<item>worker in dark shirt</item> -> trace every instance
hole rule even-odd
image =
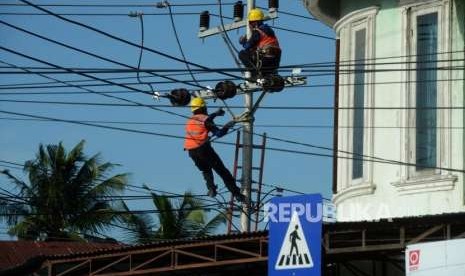
[[[186,135],[183,149],[188,150],[189,155],[202,174],[206,182],[209,197],[215,197],[217,193],[217,187],[214,183],[213,170],[221,177],[225,185],[235,198],[242,202],[244,201],[244,195],[240,194],[240,189],[236,185],[235,180],[231,173],[224,165],[220,158],[211,146],[208,133],[211,132],[213,136],[220,137],[224,136],[234,124],[234,121],[229,122],[222,128],[218,128],[213,121],[216,116],[223,116],[225,112],[221,109],[209,115],[208,114],[205,102],[202,98],[197,97],[192,99],[191,104],[191,108],[193,115],[187,122],[185,127]]]
[[[253,73],[253,75],[259,75],[266,76],[272,74],[276,74],[280,64],[281,55],[281,51],[278,40],[272,28],[263,22],[264,16],[263,12],[259,9],[255,8],[250,11],[248,15],[249,25],[252,31],[251,37],[248,39],[242,35],[239,41],[242,45],[244,49],[239,52],[239,58],[247,69]]]

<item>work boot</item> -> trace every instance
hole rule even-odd
[[[242,203],[245,203],[246,199],[244,195],[240,193],[236,193],[233,195],[235,199]]]
[[[202,172],[202,174],[206,182],[206,184],[208,191],[208,196],[213,197],[215,197],[217,194],[217,187],[214,183],[213,173],[211,172]]]
[[[216,197],[217,193],[217,187],[215,184],[213,187],[209,187],[208,189],[208,193],[206,194],[210,197],[214,197],[212,198]]]

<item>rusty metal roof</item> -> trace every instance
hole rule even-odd
[[[260,231],[247,233],[243,233],[223,234],[219,235],[209,236],[194,238],[187,238],[167,240],[162,240],[155,242],[141,244],[135,245],[124,245],[109,247],[94,248],[94,250],[90,250],[78,252],[66,253],[67,252],[61,253],[49,254],[47,257],[48,260],[53,260],[65,258],[86,256],[118,252],[124,252],[134,250],[139,250],[147,248],[152,248],[156,247],[159,248],[180,245],[187,245],[220,241],[227,240],[229,241],[242,240],[250,238],[264,237],[268,237],[268,230]]]
[[[120,244],[110,243],[98,243],[76,242],[58,242],[54,241],[48,242],[26,241],[0,241],[0,270],[6,269],[12,267],[18,266],[25,263],[28,260],[39,256],[58,255],[56,254],[64,255],[95,251],[99,249],[108,249],[122,246]]]
[[[256,238],[268,238],[268,231],[260,231],[249,233],[240,233],[225,235],[208,236],[199,238],[191,238],[171,240],[163,240],[151,243],[136,245],[106,244],[94,243],[38,242],[0,242],[0,274],[7,266],[20,267],[27,266],[27,262],[37,256],[42,256],[41,264],[45,260],[62,260],[72,258],[85,258],[105,254],[109,254],[130,252],[134,250],[141,250],[157,248],[166,248],[178,246],[201,245],[218,242],[227,241],[243,241]],[[389,229],[394,228],[400,225],[410,225],[413,227],[418,227],[424,225],[428,226],[432,223],[462,223],[465,219],[465,213],[453,213],[412,217],[394,218],[391,220],[384,219],[376,221],[367,221],[345,222],[328,223],[323,226],[325,232],[329,233],[333,232],[346,231],[352,229]]]

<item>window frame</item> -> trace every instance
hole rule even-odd
[[[417,47],[417,20],[419,16],[437,13],[437,26],[438,30],[437,43],[437,51],[442,52],[440,45],[443,38],[443,34],[441,30],[441,21],[443,16],[440,9],[437,5],[432,6],[428,6],[411,10],[409,17],[409,43],[408,56],[410,63],[408,63],[409,69],[407,72],[411,81],[409,87],[409,107],[416,107],[417,93],[417,77],[416,64],[413,62],[417,59],[410,55],[416,55]],[[409,163],[413,163],[417,164],[416,153],[417,142],[416,133],[416,125],[417,111],[414,109],[409,109],[409,133],[408,135],[411,142],[409,148]],[[426,168],[418,171],[416,166],[411,166],[409,169],[409,176],[415,178],[425,177],[441,173],[438,169]],[[440,163],[439,149],[440,145],[440,132],[436,130],[436,159],[435,163],[437,168]],[[440,70],[437,70],[436,83],[436,106],[439,106],[439,93],[441,85],[439,81]],[[436,129],[438,129],[441,110],[436,110]],[[436,65],[439,66],[439,60]],[[437,55],[437,59],[441,55]]]
[[[436,0],[432,1],[423,1],[402,7],[402,80],[401,92],[403,97],[401,106],[407,107],[401,113],[401,124],[408,127],[401,129],[401,145],[405,146],[401,153],[401,162],[416,164],[416,112],[416,83],[415,60],[412,56],[416,54],[416,21],[418,16],[437,12],[438,20],[438,39],[437,52],[442,54],[438,55],[437,66],[450,66],[451,53],[450,16],[450,2],[446,0]],[[451,189],[457,177],[450,172],[439,169],[450,167],[452,160],[452,138],[451,131],[452,111],[448,109],[437,109],[436,126],[436,169],[416,170],[417,166],[409,165],[400,166],[400,177],[398,181],[390,184],[396,187],[401,194],[408,194],[428,191]],[[436,106],[452,106],[450,83],[441,81],[443,79],[449,79],[453,76],[451,70],[437,70],[437,93]]]
[[[355,59],[355,33],[364,28],[366,32],[365,47],[365,59],[369,60],[375,57],[375,26],[376,18],[379,8],[378,6],[372,6],[367,8],[355,11],[346,15],[337,22],[334,27],[341,42],[340,55],[340,62],[341,68],[345,68],[353,71],[355,67],[353,60]],[[338,129],[339,136],[338,149],[349,153],[338,152],[342,158],[338,159],[337,193],[334,195],[333,199],[336,204],[348,198],[366,194],[370,194],[374,193],[375,187],[373,180],[373,162],[363,162],[363,177],[352,179],[353,165],[352,156],[353,148],[353,140],[354,134],[351,128]],[[352,125],[354,121],[354,110],[349,107],[354,107],[354,91],[355,85],[347,85],[355,83],[355,74],[341,74],[339,77],[340,88],[339,105],[339,122],[343,125]],[[364,109],[363,151],[363,155],[368,156],[373,156],[373,128],[367,126],[373,125],[374,119],[374,109]],[[366,72],[364,78],[364,107],[374,107],[374,91],[375,75],[372,70],[374,66],[373,62],[368,62],[365,66]],[[350,64],[350,66],[345,66],[345,64]]]
[[[364,60],[366,60],[369,58],[367,49],[368,41],[368,30],[367,21],[364,20],[360,22],[355,22],[351,27],[351,61],[356,61],[356,46],[357,42],[356,39],[358,31],[365,30]],[[360,177],[354,178],[354,160],[351,160],[351,165],[350,178],[353,185],[357,185],[363,182],[363,180],[365,173],[365,164],[366,162],[362,161],[362,176]],[[356,73],[352,73],[354,74],[350,74],[350,80],[353,85],[350,85],[350,106],[355,108],[355,93]],[[367,89],[368,85],[366,83],[368,73],[364,73],[363,107],[367,107]],[[350,133],[351,137],[351,146],[349,151],[355,153],[354,146],[354,139],[355,135],[354,128],[352,128]],[[367,136],[365,133],[366,128],[365,125],[366,109],[363,109],[363,137],[362,146],[365,142],[365,137]],[[355,126],[355,114],[356,110],[354,109],[350,110],[351,115],[350,118],[350,124],[347,125]],[[351,71],[354,71],[356,68],[355,62],[352,62]],[[362,155],[366,155],[366,148],[367,147],[363,146]],[[364,70],[367,70],[367,65],[364,65]],[[354,156],[356,159],[361,157]]]

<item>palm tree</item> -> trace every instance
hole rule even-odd
[[[219,213],[207,222],[207,209],[200,200],[195,198],[190,192],[185,192],[182,197],[173,197],[166,195],[161,195],[151,192],[152,200],[156,210],[155,218],[147,214],[138,214],[130,213],[129,209],[125,204],[125,208],[129,213],[124,220],[132,242],[140,243],[144,243],[167,239],[192,238],[206,236],[213,234],[218,227],[226,222],[224,214]],[[150,188],[144,187],[148,190]]]
[[[57,145],[52,144],[45,146],[41,144],[35,159],[25,162],[23,170],[28,175],[28,183],[24,182],[6,170],[2,171],[3,175],[7,176],[18,191],[10,197],[0,197],[0,212],[4,221],[10,226],[9,235],[15,235],[20,239],[36,240],[41,239],[47,240],[62,239],[79,239],[80,233],[97,234],[111,226],[112,222],[118,219],[118,213],[110,202],[110,197],[123,191],[126,185],[128,175],[124,173],[109,176],[109,172],[118,165],[102,161],[99,153],[87,158],[83,151],[85,141],[81,140],[68,154],[61,142]]]

